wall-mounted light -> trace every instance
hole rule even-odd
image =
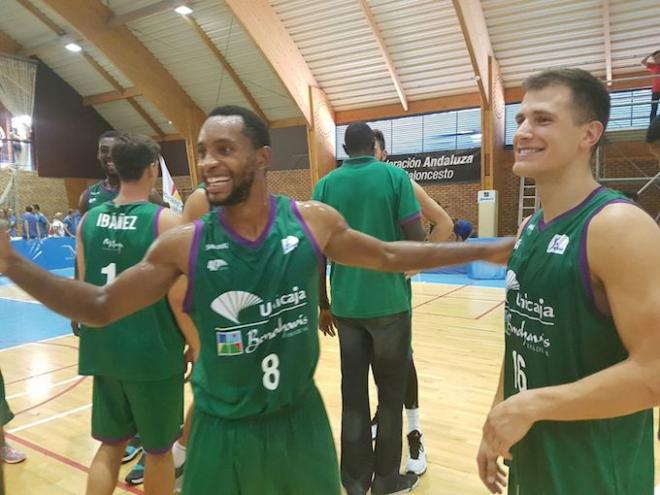
[[[180,5],[174,9],[175,12],[179,14],[184,16],[192,14],[193,10],[189,7],[186,5]]]
[[[82,47],[79,45],[73,42],[72,42],[65,44],[65,48],[70,51],[75,53],[80,52],[82,51]]]

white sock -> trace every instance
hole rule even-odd
[[[177,440],[173,446],[172,451],[174,463],[175,468],[180,468],[184,464],[186,457],[186,447],[181,445]]]
[[[418,430],[421,434],[420,414],[418,408],[413,409],[409,409],[405,409],[406,412],[408,429],[408,433],[413,432],[411,431]]]

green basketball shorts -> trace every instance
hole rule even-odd
[[[7,402],[5,398],[5,389],[3,376],[0,371],[0,425],[4,426],[14,418],[14,415],[11,411]]]

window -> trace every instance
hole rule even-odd
[[[448,150],[465,149],[480,147],[481,143],[481,117],[479,107],[462,110],[367,122],[370,127],[381,130],[385,137],[387,149],[390,155]],[[337,159],[344,159],[348,157],[343,149],[344,137],[347,125],[342,125],[336,127]]]
[[[610,130],[618,129],[645,128],[648,126],[652,95],[651,89],[639,89],[641,90],[623,91],[619,91],[610,93],[611,103],[611,109],[610,118],[607,129]],[[520,108],[520,103],[516,103],[506,105],[505,112],[505,145],[512,145],[513,140],[513,136],[517,128],[515,117]]]

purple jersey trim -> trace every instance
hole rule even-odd
[[[171,450],[174,444],[177,440],[181,438],[181,435],[177,435],[177,437],[173,440],[172,441],[168,447],[166,447],[158,449],[150,449],[146,448],[143,444],[143,447],[144,451],[148,454],[154,455],[158,455],[163,454]]]
[[[584,225],[583,228],[580,241],[579,254],[579,264],[582,283],[588,299],[594,309],[603,316],[608,316],[599,311],[597,307],[596,307],[590,273],[587,252],[587,242],[588,228],[592,219],[604,208],[610,205],[619,203],[634,204],[631,201],[623,199],[614,199],[600,206],[591,213]]]
[[[594,197],[601,191],[605,189],[605,186],[600,186],[595,189],[582,201],[576,206],[556,217],[546,224],[542,215],[538,225],[539,231],[543,231],[549,226],[572,214],[577,211],[581,209]]]
[[[301,225],[306,236],[310,242],[315,253],[320,263],[324,261],[325,259],[318,244],[316,240],[312,234],[307,224],[299,210],[296,201],[293,199],[290,200],[291,208],[293,213],[299,221]]]
[[[200,220],[196,220],[193,222],[194,228],[194,234],[189,254],[188,267],[188,285],[183,305],[183,311],[187,313],[191,313],[193,300],[195,279],[199,249],[203,224]]]
[[[421,218],[421,212],[418,211],[401,220],[400,219],[399,225],[402,226],[406,225],[412,222]]]
[[[246,239],[233,230],[223,219],[223,209],[218,209],[218,218],[220,223],[230,238],[238,244],[248,248],[255,249],[260,247],[268,236],[274,223],[276,213],[277,203],[274,196],[270,196],[270,207],[269,218],[266,226],[263,231],[257,239],[253,241]]]
[[[154,217],[153,227],[153,231],[154,239],[158,237],[159,235],[160,229],[159,225],[160,217],[164,209],[164,207],[159,207]]]

